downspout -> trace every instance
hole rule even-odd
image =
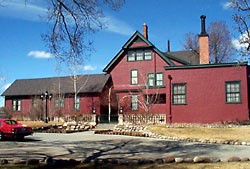
[[[108,97],[109,102],[108,100],[109,104],[108,102],[109,106],[108,117],[108,121],[110,124],[111,119],[110,115],[111,117],[111,96],[112,88],[114,87],[110,87],[109,90],[109,97],[108,95],[109,99]]]
[[[166,119],[166,123],[168,118],[169,116],[169,122],[171,125],[172,121],[172,76],[170,75],[168,75],[169,83],[169,115],[167,115]]]

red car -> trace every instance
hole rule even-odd
[[[24,125],[14,120],[8,119],[0,119],[0,140],[5,139],[3,138],[14,139],[22,139],[26,136],[34,134],[33,133],[32,128],[26,125]]]

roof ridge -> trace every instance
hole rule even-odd
[[[44,77],[34,78],[30,78],[24,79],[26,78],[17,79],[14,81],[19,80],[37,80],[48,79],[63,78],[67,78],[72,77],[70,75],[66,76],[67,75],[63,76],[57,76],[51,77],[53,76],[49,77]],[[75,76],[91,76],[104,75],[108,75],[105,73],[96,74],[98,73],[94,74],[78,74]],[[74,76],[73,74],[72,76]]]

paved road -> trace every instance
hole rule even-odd
[[[13,157],[20,158],[34,158],[43,159],[46,157],[51,157],[61,159],[68,158],[66,159],[73,158],[79,160],[87,159],[92,160],[99,158],[118,158],[122,159],[126,158],[130,159],[147,158],[153,159],[158,158],[163,158],[170,155],[173,155],[177,157],[192,157],[196,156],[215,157],[219,158],[224,161],[225,160],[232,156],[238,156],[242,158],[246,157],[250,159],[250,146],[239,146],[211,144],[205,144],[185,142],[180,142],[147,138],[125,136],[107,135],[95,135],[92,131],[86,132],[67,134],[43,133],[36,133],[32,136],[26,137],[24,141],[0,141],[0,158],[13,159]]]

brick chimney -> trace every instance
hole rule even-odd
[[[148,38],[148,27],[145,22],[143,25],[143,35],[147,40]]]
[[[206,31],[205,24],[205,22],[206,16],[203,15],[200,17],[201,21],[201,33],[199,35],[199,48],[200,60],[200,64],[208,64],[210,63],[209,50],[209,36]]]

